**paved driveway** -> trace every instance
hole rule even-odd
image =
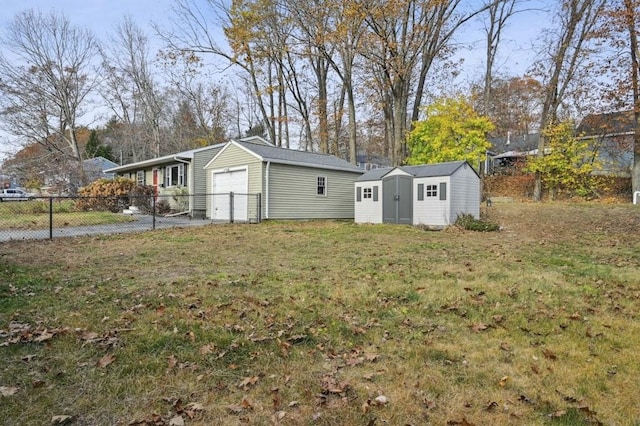
[[[113,234],[127,233],[148,231],[153,229],[153,217],[149,215],[135,215],[136,220],[131,222],[103,225],[81,226],[70,226],[53,229],[53,238],[82,236],[86,235]],[[192,219],[181,217],[165,218],[167,217],[156,217],[155,229],[177,228],[210,225],[215,222],[207,219]],[[14,240],[38,240],[49,239],[49,229],[38,229],[36,230],[16,230],[0,231],[0,242],[4,242]]]

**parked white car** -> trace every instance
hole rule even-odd
[[[35,196],[20,189],[12,188],[7,189],[0,189],[0,202],[7,201],[26,201],[31,200],[35,198]]]

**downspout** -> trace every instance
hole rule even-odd
[[[270,161],[268,161],[266,166],[265,181],[265,198],[264,202],[265,208],[265,219],[269,219],[269,179],[270,165]]]

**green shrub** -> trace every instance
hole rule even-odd
[[[463,229],[467,230],[485,232],[491,232],[498,231],[501,227],[497,224],[477,219],[470,214],[459,214],[456,220],[455,225]]]

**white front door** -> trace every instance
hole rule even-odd
[[[216,220],[223,220],[228,221],[231,217],[231,208],[233,207],[233,221],[246,221],[248,212],[247,209],[248,188],[247,169],[234,170],[217,172],[213,172],[213,185],[212,218]],[[233,200],[233,205],[231,203],[232,198]],[[231,196],[233,192],[233,199]]]

